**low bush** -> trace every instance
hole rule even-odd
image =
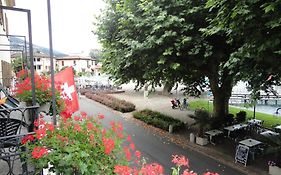
[[[241,123],[246,121],[247,114],[246,111],[238,111],[240,112],[236,113],[236,119],[237,123]]]
[[[153,126],[164,130],[169,131],[169,125],[172,125],[173,127],[173,131],[177,131],[183,128],[184,128],[184,123],[179,120],[173,118],[169,116],[162,114],[158,112],[152,111],[148,109],[144,109],[146,110],[138,111],[133,113],[134,118],[138,119],[150,125],[154,125]]]
[[[131,103],[124,100],[121,100],[106,94],[98,92],[90,92],[90,91],[84,94],[88,98],[98,102],[107,106],[113,109],[124,113],[127,112],[131,112],[135,110],[135,105]]]

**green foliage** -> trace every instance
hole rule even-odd
[[[236,113],[236,119],[237,123],[241,123],[246,121],[247,114],[246,111],[238,111],[240,112]]]
[[[80,115],[72,118],[62,118],[59,122],[59,126],[57,127],[44,121],[40,118],[35,124],[36,126],[40,125],[34,136],[29,136],[23,139],[23,141],[27,149],[26,159],[35,166],[37,170],[41,170],[51,165],[50,171],[59,174],[82,174],[86,175],[99,174],[103,174],[114,175],[114,166],[120,164],[125,165],[129,165],[124,153],[122,144],[125,143],[125,139],[121,125],[117,123],[112,123],[112,128],[104,130],[96,118],[86,116],[85,114]]]
[[[11,64],[12,66],[13,71],[16,73],[23,69],[23,64],[26,64],[26,60],[22,58],[18,57],[14,59],[13,59]]]
[[[155,127],[160,128],[164,130],[169,131],[169,125],[172,125],[173,127],[173,131],[177,131],[183,128],[184,127],[184,123],[178,120],[166,115],[162,114],[158,112],[153,111],[146,109],[145,110],[139,111],[133,113],[134,118],[138,119],[146,123]]]
[[[96,25],[98,37],[103,47],[103,70],[119,83],[126,83],[132,80],[142,87],[146,83],[153,86],[170,82],[171,84],[182,83],[186,85],[185,91],[193,95],[198,95],[207,88],[211,89],[214,96],[214,112],[216,116],[225,116],[228,110],[226,104],[231,95],[232,87],[240,80],[248,81],[254,92],[260,89],[269,90],[272,85],[280,83],[280,71],[281,64],[280,60],[281,36],[280,30],[281,24],[279,9],[281,2],[277,0],[271,2],[236,0],[229,2],[225,0],[219,1],[210,0],[202,1],[179,0],[175,1],[165,0],[159,1],[137,0],[122,0],[118,1],[106,1],[108,6]],[[271,74],[271,79],[266,81]]]
[[[211,24],[206,31],[206,33],[212,33],[212,31],[221,32],[227,32],[229,42],[235,42],[238,40],[242,41],[233,52],[228,65],[234,67],[240,64],[240,71],[243,79],[249,81],[249,84],[253,92],[258,91],[261,89],[265,90],[269,89],[273,85],[280,84],[280,68],[281,64],[280,59],[280,53],[281,44],[280,40],[281,36],[280,29],[281,31],[281,16],[280,12],[281,2],[280,0],[274,0],[270,2],[259,0],[252,1],[238,0],[227,2],[224,0],[220,1],[208,0],[206,7],[218,13],[215,17],[211,19]],[[268,80],[269,75],[272,75],[272,79]]]

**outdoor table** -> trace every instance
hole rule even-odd
[[[264,143],[261,143],[263,142],[253,139],[249,138],[251,139],[246,139],[239,142],[239,144],[244,145],[248,147],[250,152],[252,156],[253,161],[255,158],[256,148]]]
[[[266,131],[260,133],[260,135],[262,135],[266,137],[273,136],[277,136],[280,134],[278,133],[270,130],[266,130]]]
[[[225,131],[226,129],[228,133],[227,134],[229,138],[231,132],[242,129],[246,128],[248,125],[246,124],[237,124],[235,125],[224,127]]]
[[[257,140],[253,139],[250,138],[250,139],[243,140],[238,143],[240,144],[250,147],[248,148],[254,147],[263,143]]]
[[[255,119],[250,119],[252,120],[248,120],[249,125],[250,124],[259,125],[261,126],[263,122],[263,120]]]
[[[281,125],[278,125],[274,127],[275,131],[277,132],[281,132]]]
[[[208,135],[210,143],[214,145],[215,145],[215,144],[212,139],[213,137],[218,136],[223,134],[223,131],[217,130],[211,130],[204,133],[207,135]]]

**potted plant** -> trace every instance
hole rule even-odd
[[[280,175],[281,173],[281,137],[280,135],[278,136],[272,136],[262,137],[263,142],[267,142],[266,143],[271,146],[269,147],[268,147],[265,153],[267,154],[271,154],[272,159],[269,161],[268,162],[269,170],[269,174],[272,175]]]
[[[210,120],[210,116],[208,111],[204,109],[196,109],[194,115],[191,115],[189,116],[195,120],[195,123],[191,124],[197,126],[197,130],[196,143],[203,146],[204,144],[205,146],[208,142],[207,138],[204,138],[204,135],[205,129],[209,124]]]
[[[44,76],[35,75],[34,77],[35,83],[35,89],[36,103],[38,103],[40,107],[45,108],[41,110],[49,110],[52,99],[52,94],[50,79]],[[17,82],[15,86],[14,94],[17,99],[22,102],[25,102],[27,106],[33,105],[32,104],[32,86],[31,77],[29,76],[25,76],[21,75],[21,77],[17,79]],[[60,98],[60,94],[58,90],[56,90],[56,94],[57,104],[59,111],[62,109],[61,103],[59,102]]]

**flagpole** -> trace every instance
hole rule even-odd
[[[57,124],[56,113],[56,99],[55,90],[54,73],[54,69],[53,52],[52,34],[52,30],[51,13],[51,9],[50,0],[47,0],[48,19],[49,39],[49,43],[50,61],[51,81],[52,97],[52,101],[53,119],[53,124],[55,125]]]

